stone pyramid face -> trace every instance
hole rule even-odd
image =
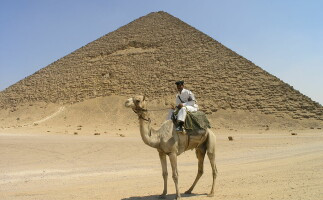
[[[256,110],[268,114],[273,114],[279,117],[287,114],[295,118],[310,118],[322,120],[322,106],[294,89],[290,86],[208,36],[165,12],[155,12],[140,18],[86,45],[11,86],[4,91],[0,93],[0,107],[5,108],[21,103],[34,101],[51,102],[73,103],[96,97],[112,95],[120,95],[129,96],[137,94],[145,94],[153,99],[159,99],[169,95],[174,95],[174,82],[180,79],[184,80],[188,89],[192,90],[197,98],[201,107],[209,112],[219,109],[229,109]]]

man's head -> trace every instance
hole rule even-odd
[[[177,89],[180,93],[183,89],[184,87],[184,81],[181,80],[176,82],[175,83],[177,87]]]

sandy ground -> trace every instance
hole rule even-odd
[[[158,199],[158,195],[162,192],[163,183],[160,164],[157,152],[143,143],[140,137],[115,137],[99,135],[95,136],[40,134],[16,134],[0,133],[0,200],[20,199],[25,200],[36,200],[107,199],[138,200]],[[217,136],[217,153],[216,160],[219,173],[216,184],[216,197],[209,198],[205,195],[210,191],[211,181],[211,172],[209,162],[205,159],[205,172],[191,195],[182,195],[183,199],[219,199],[223,200],[242,199],[286,199],[319,200],[323,199],[323,133],[300,133],[294,136],[287,134],[251,134],[233,135],[235,141],[229,141],[224,134]],[[178,158],[179,167],[179,182],[181,194],[190,187],[197,173],[197,162],[194,151],[187,151]],[[173,199],[175,191],[173,180],[169,175],[168,182],[169,194],[166,199]],[[170,166],[167,167],[170,173]]]

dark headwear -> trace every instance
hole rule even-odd
[[[180,81],[175,82],[176,85],[184,85],[184,81],[180,80]]]

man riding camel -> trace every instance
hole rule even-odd
[[[198,110],[198,105],[196,104],[196,100],[193,93],[191,91],[184,88],[184,81],[178,81],[174,84],[176,84],[178,92],[176,96],[176,106],[177,110],[175,112],[177,116],[177,124],[176,131],[179,132],[183,132],[183,127],[187,113],[187,111],[192,112],[194,112]],[[172,114],[174,111],[173,109]]]

